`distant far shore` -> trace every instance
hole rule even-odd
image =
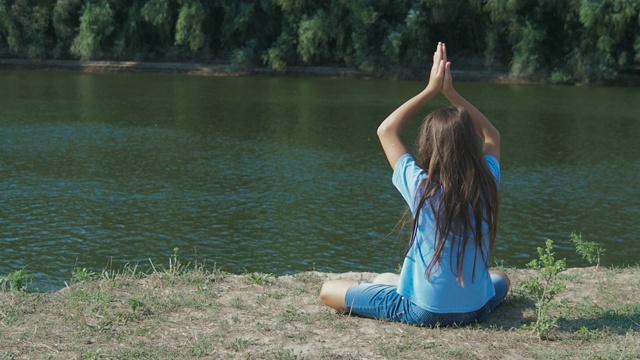
[[[394,78],[389,76],[367,74],[355,68],[332,66],[318,66],[312,67],[292,66],[283,71],[277,71],[264,67],[242,68],[235,68],[230,64],[188,63],[184,62],[149,62],[127,61],[94,61],[60,60],[0,59],[0,69],[27,69],[50,70],[64,70],[97,73],[124,72],[151,73],[175,73],[206,76],[278,76],[301,77],[352,78],[356,79],[387,78]],[[464,81],[470,81],[504,83],[534,83],[540,81],[509,78],[508,72],[491,70],[476,69],[472,70],[454,70],[453,73],[457,80]],[[426,78],[426,73],[415,81]]]
[[[273,70],[266,67],[236,67],[228,63],[159,62],[131,61],[114,61],[106,60],[90,61],[68,60],[41,60],[0,58],[0,69],[19,69],[75,71],[91,73],[171,73],[204,76],[270,76],[303,77],[339,78],[352,79],[398,79],[398,76],[386,74],[372,74],[361,71],[356,68],[333,66],[291,66],[282,71]],[[518,78],[510,76],[506,69],[486,69],[476,66],[469,68],[455,69],[451,70],[456,81],[507,84],[551,84],[547,79],[537,78]],[[597,84],[590,84],[590,86],[640,86],[640,73],[619,74],[615,80]],[[425,73],[402,77],[403,80],[425,80],[429,74]]]

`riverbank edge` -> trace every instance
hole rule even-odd
[[[70,71],[92,73],[167,73],[206,76],[266,76],[334,78],[349,79],[369,79],[423,81],[428,76],[427,72],[401,77],[384,73],[376,74],[369,74],[355,68],[332,66],[292,66],[283,71],[279,71],[263,67],[253,67],[249,68],[237,67],[227,63],[212,64],[208,63],[174,62],[116,61],[105,60],[93,61],[65,60],[40,60],[5,58],[0,58],[0,69],[21,70],[19,69]],[[524,84],[549,85],[552,83],[547,79],[535,77],[521,78],[511,76],[507,70],[499,68],[495,69],[474,67],[470,68],[462,68],[451,70],[456,81],[469,82],[477,82],[501,84]],[[614,86],[631,87],[640,86],[640,72],[619,74],[616,79],[599,83],[588,84],[588,86]]]
[[[593,268],[571,268],[561,274],[566,286],[557,296],[549,315],[559,318],[552,340],[541,341],[527,327],[533,320],[534,301],[526,295],[521,284],[536,274],[532,270],[504,269],[512,280],[512,288],[504,304],[483,324],[471,327],[430,329],[339,314],[323,305],[317,296],[323,281],[339,279],[370,280],[378,274],[365,272],[325,273],[312,271],[280,276],[265,273],[229,274],[218,270],[184,269],[179,265],[145,274],[128,269],[79,282],[52,293],[0,292],[0,359],[49,358],[53,359],[144,358],[199,359],[374,359],[432,358],[447,359],[516,359],[595,358],[638,359],[640,351],[640,266],[621,269]]]
[[[391,79],[395,77],[382,74],[374,75],[365,73],[355,68],[343,67],[321,66],[308,67],[300,66],[292,66],[283,71],[277,71],[264,67],[238,68],[226,63],[215,64],[197,63],[167,62],[110,61],[45,60],[39,60],[0,58],[0,69],[62,70],[95,73],[172,73],[205,76],[274,76],[297,77],[313,77],[359,79]],[[543,81],[532,79],[517,79],[510,77],[508,73],[500,70],[478,69],[461,69],[452,71],[457,80],[464,81],[499,83],[543,83]],[[407,80],[422,80],[426,73]]]
[[[0,69],[21,70],[70,71],[92,73],[169,73],[202,76],[251,76],[310,77],[352,79],[369,79],[423,81],[428,77],[427,72],[402,77],[390,74],[369,74],[354,68],[334,66],[291,66],[282,71],[273,70],[266,67],[236,67],[228,63],[219,63],[215,64],[205,63],[175,62],[116,61],[106,60],[91,61],[69,60],[41,60],[6,58],[0,58]],[[459,68],[451,71],[456,81],[504,84],[553,85],[549,79],[534,77],[512,77],[507,70],[502,68],[483,68],[475,66],[470,68]],[[581,85],[593,86],[609,86],[632,87],[640,86],[640,69],[634,72],[617,74],[616,79]]]

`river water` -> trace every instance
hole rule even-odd
[[[0,245],[2,249],[0,276],[24,267],[35,276],[33,287],[44,291],[62,288],[76,267],[100,273],[104,269],[118,269],[127,263],[147,270],[151,264],[167,267],[176,247],[182,262],[203,263],[234,273],[259,271],[280,274],[304,271],[395,271],[401,262],[407,239],[396,229],[405,205],[390,182],[391,171],[376,139],[375,128],[395,107],[423,87],[421,82],[257,77],[200,77],[164,74],[94,74],[34,71],[0,71]],[[524,267],[548,237],[556,242],[559,256],[567,257],[570,267],[587,265],[574,252],[568,238],[573,230],[607,248],[602,264],[620,266],[637,263],[640,247],[640,89],[458,83],[458,89],[492,120],[502,135],[502,201],[500,227],[493,259],[507,266]],[[417,119],[408,131],[407,142],[413,142]],[[447,104],[438,96],[429,109]]]

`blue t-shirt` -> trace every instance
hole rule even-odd
[[[436,265],[431,272],[429,281],[425,275],[434,253],[435,229],[434,215],[429,205],[424,205],[420,213],[419,226],[416,237],[405,258],[401,272],[398,293],[417,305],[426,310],[438,313],[446,313],[469,312],[480,308],[495,295],[495,290],[484,261],[480,252],[473,241],[469,241],[465,249],[464,264],[464,287],[451,270],[457,268],[456,256],[451,257],[451,242],[447,241],[440,266]],[[421,181],[427,178],[427,173],[417,165],[412,156],[407,153],[398,160],[393,175],[393,182],[409,206],[412,213],[415,217],[418,198],[417,194]],[[500,183],[500,168],[498,160],[490,155],[485,155],[488,167]],[[488,224],[483,224],[486,242],[485,254],[489,255]],[[474,258],[475,256],[475,281],[471,279],[474,271]]]

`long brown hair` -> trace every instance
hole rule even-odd
[[[426,275],[429,279],[433,269],[441,263],[447,241],[451,241],[451,261],[455,255],[458,267],[454,270],[452,261],[451,270],[464,287],[463,269],[465,250],[472,237],[477,248],[472,280],[475,281],[475,267],[478,249],[486,266],[489,267],[489,252],[493,247],[496,234],[499,205],[498,186],[484,158],[481,138],[475,129],[469,113],[463,108],[450,107],[435,110],[426,117],[420,128],[417,146],[416,163],[428,173],[428,178],[420,184],[418,204],[413,220],[409,248],[415,240],[421,210],[426,203],[432,209],[436,226],[435,233],[434,255],[428,267]],[[487,251],[483,229],[485,221],[489,228],[489,247]]]

